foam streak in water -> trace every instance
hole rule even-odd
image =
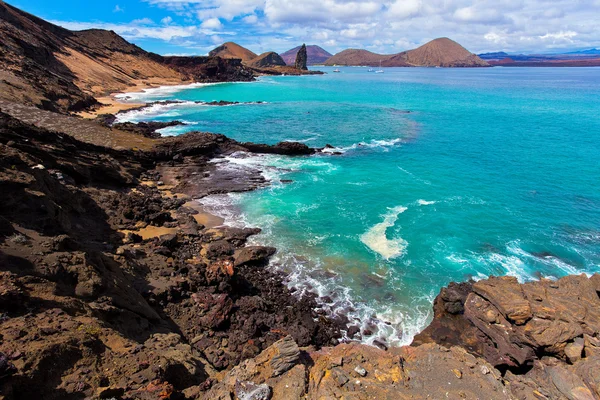
[[[383,222],[375,225],[360,237],[360,240],[373,251],[379,254],[387,260],[403,255],[408,243],[400,237],[392,239],[388,239],[387,234],[387,229],[394,226],[400,214],[407,210],[407,208],[402,206],[398,206],[393,208],[392,208],[383,216],[384,218]]]

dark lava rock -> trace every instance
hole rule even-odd
[[[302,70],[308,70],[307,65],[307,53],[306,46],[307,45],[303,44],[298,52],[296,56],[295,64],[295,68]]]
[[[117,118],[115,115],[111,114],[99,114],[95,119],[95,121],[99,122],[101,125],[109,127],[110,126],[115,122]]]
[[[10,362],[8,357],[3,353],[0,352],[0,379],[4,378],[11,375],[15,374],[17,371],[16,367]]]
[[[348,328],[347,335],[350,338],[354,338],[356,335],[360,333],[360,329],[358,326],[354,325]]]
[[[272,146],[263,144],[245,143],[241,144],[245,147],[251,152],[257,153],[274,154],[287,155],[291,156],[300,155],[310,155],[315,154],[316,150],[302,143],[294,142],[281,142],[277,144]]]
[[[213,106],[223,106],[239,104],[239,102],[237,101],[229,101],[219,100],[221,101],[202,102],[201,101],[195,103]]]
[[[168,127],[184,125],[186,124],[180,121],[159,122],[152,121],[148,122],[142,122],[134,123],[130,122],[120,123],[113,123],[112,127],[119,130],[126,131],[139,135],[150,138],[160,138],[161,134],[155,131]]]
[[[255,246],[247,246],[235,252],[234,259],[235,259],[234,266],[238,267],[238,266],[250,264],[266,264],[269,257],[273,255],[276,251],[276,249],[271,247]]]

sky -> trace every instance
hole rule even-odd
[[[600,0],[107,0],[8,0],[8,3],[54,23],[75,30],[94,28],[110,29],[143,48],[164,55],[202,55],[226,41],[233,41],[257,53],[272,51],[281,53],[302,43],[316,44],[333,53],[349,48],[362,48],[381,53],[395,53],[417,47],[437,37],[449,37],[476,53],[494,51],[548,53],[600,47]]]

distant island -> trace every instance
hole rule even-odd
[[[550,54],[511,54],[504,52],[495,52],[479,54],[480,58],[486,61],[493,66],[518,67],[587,67],[600,66],[600,49],[593,48],[585,50],[562,53]]]
[[[427,43],[419,48],[394,54],[384,55],[375,53],[362,49],[348,49],[333,55],[317,45],[306,46],[307,56],[307,65],[344,66],[371,66],[398,67],[490,67],[488,63],[469,51],[453,40],[446,38],[438,38]],[[260,57],[264,58],[265,54],[258,56],[253,52],[233,42],[227,42],[211,51],[208,55],[226,58],[234,58],[239,59],[247,65],[256,67],[255,60]],[[281,54],[280,59],[273,57],[272,60],[278,60],[267,65],[271,67],[287,65],[293,65],[300,45]]]
[[[472,53],[456,42],[447,38],[439,38],[429,42],[422,46],[416,49],[388,55],[383,55],[360,49],[348,49],[334,55],[325,62],[325,65],[368,66],[401,67],[487,67],[491,65],[476,55]]]

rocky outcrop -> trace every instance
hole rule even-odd
[[[434,304],[435,316],[431,325],[415,338],[413,345],[434,342],[447,346],[457,345],[486,360],[495,367],[506,373],[505,377],[519,398],[536,398],[536,393],[542,393],[548,398],[597,398],[600,394],[600,387],[596,378],[590,376],[590,371],[600,367],[600,275],[596,274],[589,279],[586,275],[565,277],[556,281],[544,280],[520,284],[513,277],[502,277],[450,286],[442,290]]]
[[[156,144],[154,149],[157,158],[164,159],[169,159],[178,153],[184,156],[193,156],[198,155],[213,156],[217,155],[230,154],[237,151],[244,151],[253,153],[274,154],[289,155],[289,156],[314,154],[316,150],[302,143],[294,142],[281,142],[275,145],[257,144],[248,142],[244,143],[240,143],[223,135],[199,132],[191,132],[174,137],[165,138],[160,142]]]
[[[285,66],[286,64],[284,60],[275,52],[267,52],[260,55],[248,62],[248,65],[251,67],[260,69],[262,68],[266,68],[280,66]]]
[[[265,393],[270,392],[273,399],[338,399],[347,398],[358,399],[461,398],[512,399],[510,393],[504,384],[500,373],[482,359],[478,359],[457,347],[447,349],[438,345],[429,344],[415,348],[405,347],[384,351],[374,347],[355,344],[344,344],[318,351],[311,349],[298,349],[288,337],[266,350],[253,360],[248,360],[232,370],[202,398],[207,399],[230,399],[240,384],[262,387]],[[284,354],[286,361],[282,369],[273,366]]]
[[[299,50],[296,56],[295,63],[295,68],[301,70],[307,70],[307,57],[308,59],[306,46],[304,43]]]
[[[100,122],[115,129],[129,132],[149,138],[160,138],[161,134],[156,131],[169,127],[185,125],[183,122],[179,121],[159,122],[155,121],[132,123],[133,122],[115,123],[106,123],[112,119],[105,116],[100,116]]]

